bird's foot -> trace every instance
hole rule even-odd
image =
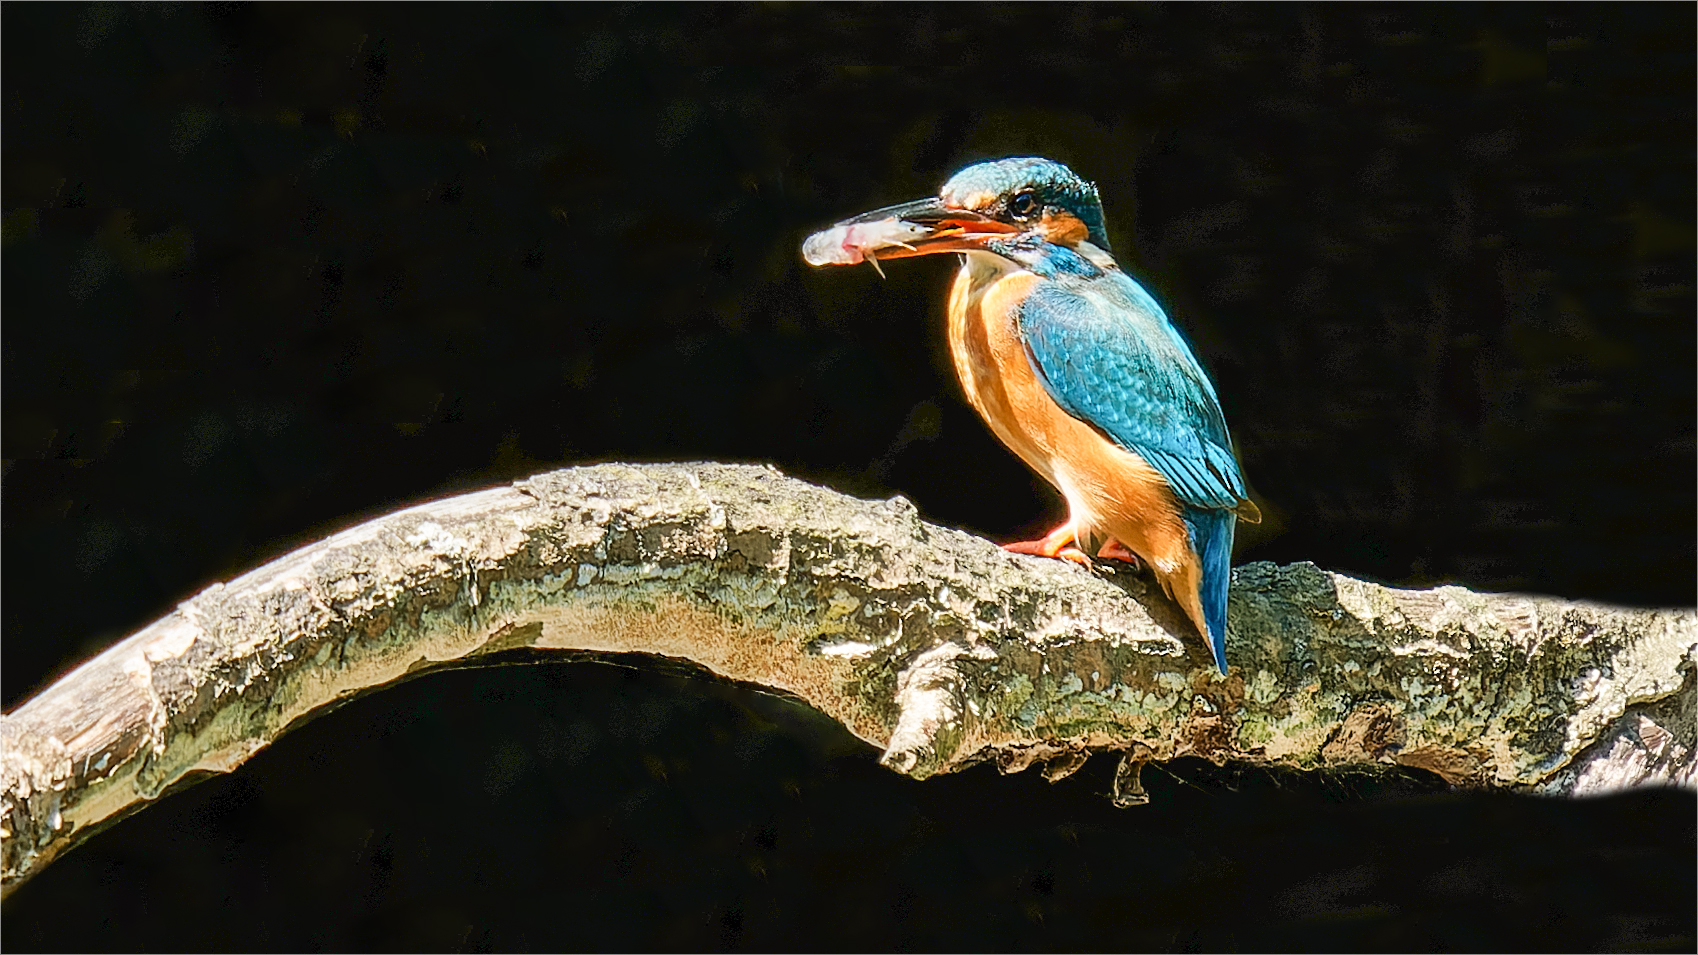
[[[1093,567],[1093,560],[1085,551],[1079,548],[1073,524],[1069,522],[1057,528],[1039,540],[1015,542],[1002,545],[1003,549],[1008,551],[1067,560],[1088,568]],[[1098,550],[1096,558],[1120,561],[1131,564],[1134,573],[1141,571],[1142,564],[1138,556],[1118,540],[1109,537]]]
[[[1002,545],[1006,551],[1067,560],[1088,568],[1092,566],[1092,559],[1075,545],[1076,538],[1072,522],[1068,522],[1038,540],[1014,542]]]
[[[1137,555],[1116,539],[1109,538],[1099,550],[1097,556],[1103,559],[1111,559],[1126,562],[1132,565],[1133,572],[1139,572],[1142,568],[1141,562]]]

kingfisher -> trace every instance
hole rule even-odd
[[[808,238],[802,251],[809,265],[845,265],[936,253],[961,253],[962,262],[948,299],[948,342],[956,373],[968,400],[1003,444],[1064,495],[1069,519],[1040,539],[1003,545],[1008,551],[1064,559],[1089,567],[1093,557],[1143,563],[1206,640],[1221,676],[1227,673],[1224,636],[1235,521],[1260,522],[1260,511],[1250,502],[1215,389],[1185,339],[1150,293],[1120,268],[1112,256],[1097,188],[1054,160],[1026,156],[970,165],[950,178],[936,196],[860,214]]]

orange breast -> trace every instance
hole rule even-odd
[[[1059,490],[1068,501],[1080,546],[1092,553],[1105,537],[1119,540],[1145,560],[1182,605],[1196,600],[1196,563],[1180,513],[1178,501],[1164,478],[1139,455],[1120,447],[1092,427],[1066,413],[1049,397],[1031,364],[1015,327],[1015,309],[1039,279],[1024,271],[995,273],[969,262],[957,279],[950,296],[948,337],[956,369],[968,399],[1003,443]]]

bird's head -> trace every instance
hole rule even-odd
[[[968,210],[1015,231],[1032,233],[1050,243],[1072,247],[1086,240],[1104,251],[1109,251],[1101,205],[1095,185],[1078,177],[1067,166],[1044,158],[1013,158],[976,164],[960,171],[944,185],[936,202],[945,210]]]
[[[1079,246],[1087,243],[1106,254],[1110,250],[1097,189],[1061,164],[1044,158],[1011,158],[972,165],[952,176],[937,196],[876,210],[844,221],[809,238],[803,256],[813,265],[850,264],[866,258],[884,259],[944,252],[999,251],[1042,243],[1088,252]]]

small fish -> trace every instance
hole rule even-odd
[[[803,244],[803,258],[809,265],[816,266],[858,264],[864,260],[876,263],[875,254],[881,250],[896,247],[913,250],[908,240],[924,237],[931,232],[930,228],[897,219],[887,219],[882,221],[862,222],[845,222],[811,235]]]

